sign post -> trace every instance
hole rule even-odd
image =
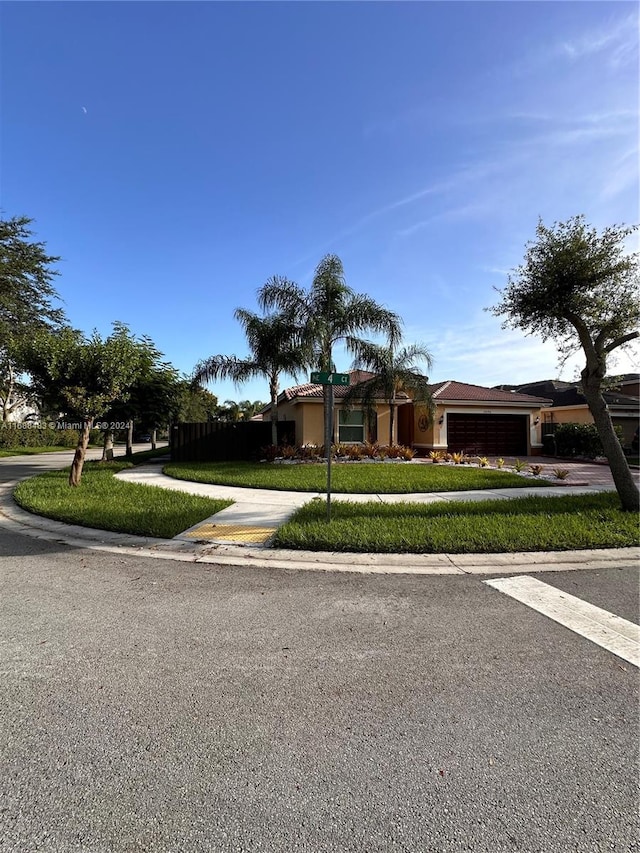
[[[311,373],[310,380],[311,384],[320,384],[328,387],[328,403],[330,414],[331,429],[328,436],[325,436],[325,440],[327,457],[327,522],[331,521],[331,438],[333,427],[334,394],[332,386],[349,386],[350,382],[350,378],[349,374],[320,371]]]

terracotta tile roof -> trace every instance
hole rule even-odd
[[[549,404],[551,401],[547,398],[511,391],[506,391],[449,380],[445,382],[436,383],[430,386],[434,401],[517,404],[528,404],[533,407]],[[283,390],[279,397],[278,402],[297,400],[321,400],[323,396],[323,385],[306,383]],[[362,371],[350,371],[352,385],[373,378],[375,374]],[[334,386],[334,397],[336,401],[344,398],[348,389],[344,386]],[[400,393],[399,398],[409,399],[408,395]],[[269,403],[262,412],[267,412],[270,408]]]
[[[548,403],[548,399],[521,393],[480,386],[450,380],[445,382],[437,383],[431,386],[432,395],[435,401],[483,402],[490,403],[528,403],[533,406]]]

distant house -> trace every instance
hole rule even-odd
[[[489,455],[529,455],[541,452],[540,430],[541,408],[550,403],[549,399],[528,394],[500,390],[453,381],[432,384],[431,391],[435,406],[433,419],[404,392],[397,397],[396,441],[425,453],[431,450],[456,451],[464,450]],[[323,444],[323,390],[321,385],[307,383],[284,390],[278,398],[278,420],[295,421],[295,444]],[[334,389],[335,408],[333,441],[344,443],[377,440],[386,444],[389,430],[389,406],[385,400],[377,401],[375,423],[367,424],[364,411],[355,405],[349,412],[342,406],[347,389],[337,385]],[[353,370],[350,375],[352,385],[370,378],[373,374]],[[269,404],[262,411],[263,420],[269,420],[271,408]]]
[[[544,380],[515,386],[499,386],[503,388],[512,388],[519,393],[538,395],[549,398],[552,404],[541,408],[543,432],[553,432],[551,425],[563,423],[593,423],[593,418],[579,384],[554,380]],[[640,414],[640,400],[638,396],[640,375],[636,374],[627,374],[623,377],[619,377],[602,393],[615,426],[619,426],[622,430],[624,446],[630,446],[635,431],[638,427]],[[626,392],[629,390],[635,391],[634,396]],[[626,389],[624,393],[617,389]]]

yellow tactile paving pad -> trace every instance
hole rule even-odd
[[[221,525],[208,523],[210,524],[204,524],[195,529],[183,534],[186,537],[199,539],[218,540],[240,542],[263,543],[275,533],[276,528],[255,527],[243,525]]]

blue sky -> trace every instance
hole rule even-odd
[[[225,3],[120,2],[3,2],[0,10],[2,35],[0,197],[4,216],[27,214],[51,253],[63,256],[57,286],[73,326],[107,333],[113,320],[125,321],[135,333],[149,335],[175,366],[188,374],[199,359],[217,353],[246,355],[243,336],[232,315],[236,306],[256,310],[255,291],[272,275],[280,273],[307,287],[320,258],[329,251],[341,256],[349,285],[387,305],[404,317],[406,342],[422,342],[433,352],[432,380],[454,379],[485,385],[536,380],[558,375],[554,345],[504,330],[483,308],[494,303],[507,271],[518,264],[541,216],[547,224],[582,212],[594,226],[638,222],[638,4],[621,2]],[[238,387],[222,382],[210,387],[221,399],[268,399],[265,382]],[[616,370],[638,370],[637,357],[624,357]],[[347,370],[350,358],[338,352],[337,368]],[[576,365],[569,365],[561,376],[573,379]]]

